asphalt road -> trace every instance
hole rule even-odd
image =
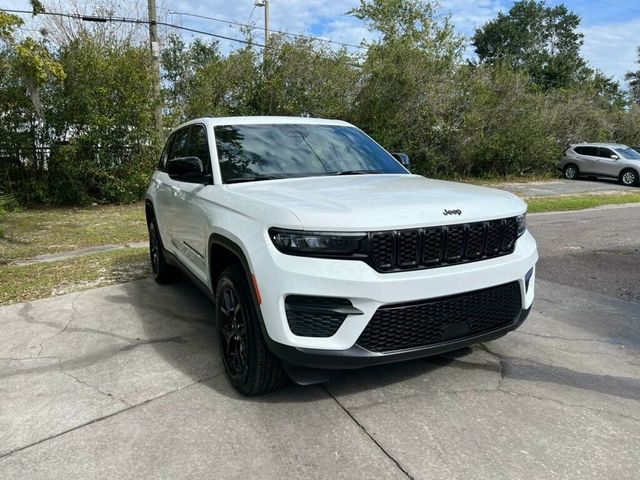
[[[579,194],[601,194],[627,192],[632,193],[638,191],[637,187],[632,187],[621,185],[615,180],[601,179],[596,180],[592,179],[583,178],[578,180],[559,179],[528,182],[507,182],[487,185],[496,188],[503,189],[522,196],[528,197],[551,196]]]
[[[212,307],[187,282],[161,287],[147,280],[0,308],[0,475],[1,479],[292,478],[575,479],[637,479],[640,471],[640,242],[635,232],[640,219],[640,206],[614,209],[531,216],[528,224],[540,243],[540,254],[535,309],[521,329],[497,340],[451,355],[346,373],[323,386],[291,386],[260,398],[244,398],[235,393],[224,378],[209,319]]]

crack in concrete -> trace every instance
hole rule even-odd
[[[80,379],[69,372],[62,369],[60,369],[60,373],[73,379],[80,384],[84,385],[109,398],[115,400],[119,401],[127,406],[131,407],[132,405],[123,399],[119,398],[112,394],[104,391],[99,388],[95,385],[89,383]]]
[[[71,333],[93,333],[110,337],[129,342],[136,341],[134,339],[110,332],[92,328],[80,327],[70,327],[71,322],[67,322],[66,326],[61,326],[59,323],[37,320],[36,320],[30,312],[34,307],[29,302],[24,304],[22,308],[18,312],[19,317],[23,319],[26,323],[44,326],[57,329],[63,329],[47,339],[43,340],[39,346],[49,342],[55,337],[64,331]],[[42,349],[40,351],[41,354]]]
[[[167,396],[185,389],[197,384],[211,380],[219,376],[225,372],[223,371],[208,377],[202,378],[180,387],[174,390],[169,391],[152,398],[148,399],[136,404],[130,405],[111,413],[84,423],[47,437],[41,439],[24,446],[13,449],[4,453],[0,454],[0,459],[4,458],[27,449],[67,434],[85,427],[102,421],[133,409],[143,406]]]
[[[0,357],[0,361],[26,361],[30,360],[51,359],[60,360],[60,357],[54,356],[29,356],[27,357]]]
[[[399,462],[399,461],[392,456],[355,417],[351,413],[334,395],[329,392],[325,385],[321,385],[321,387],[329,397],[333,399],[336,403],[346,414],[364,433],[378,448],[388,459],[392,461],[395,465],[408,479],[413,480],[414,478]]]
[[[203,338],[202,332],[190,332],[189,334],[178,337],[174,337],[150,339],[135,341],[130,344],[114,349],[107,349],[85,356],[61,360],[60,357],[32,357],[35,358],[54,358],[59,360],[63,370],[70,370],[88,367],[102,361],[107,360],[115,356],[121,352],[130,350],[148,344],[169,343],[182,344],[187,343],[191,337]],[[56,364],[42,366],[24,369],[5,374],[0,374],[0,380],[21,375],[43,373],[47,373],[58,369]],[[212,332],[210,336],[214,335]]]
[[[605,409],[600,409],[581,404],[562,402],[564,401],[554,398],[536,395],[528,393],[517,392],[503,387],[503,382],[506,378],[504,372],[509,360],[521,360],[521,359],[506,357],[492,351],[484,344],[478,345],[485,350],[489,354],[493,356],[500,361],[501,368],[500,372],[501,378],[495,391],[498,391],[506,394],[510,394],[522,397],[527,397],[543,401],[547,401],[556,403],[568,408],[580,408],[597,413],[606,414],[635,421],[640,422],[640,418],[638,418],[613,411]],[[615,395],[615,393],[610,393],[611,395]]]
[[[66,332],[75,319],[78,312],[76,304],[78,298],[83,294],[79,294],[74,296],[72,300],[70,305],[72,310],[70,318],[63,328],[59,331],[50,337],[40,342],[39,347],[40,349],[36,355],[39,357],[44,349],[45,344],[51,341],[60,335]],[[30,302],[29,305],[33,308]],[[31,318],[34,317],[30,314]]]

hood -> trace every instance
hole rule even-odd
[[[275,180],[228,185],[229,191],[265,204],[272,205],[274,209],[285,208],[298,218],[305,230],[373,231],[454,224],[501,218],[521,214],[526,210],[526,204],[513,194],[499,190],[460,183],[428,179],[417,175],[378,174],[374,175],[325,176]],[[447,210],[455,213],[445,214]]]

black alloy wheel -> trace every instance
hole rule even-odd
[[[172,267],[166,262],[163,251],[163,246],[155,219],[148,220],[149,244],[149,251],[153,277],[156,282],[160,284],[168,283],[173,280],[175,273]]]
[[[288,378],[280,360],[272,354],[266,345],[257,304],[251,289],[244,269],[236,263],[224,269],[217,282],[215,314],[221,355],[227,375],[232,385],[241,393],[247,395],[262,394],[280,387],[286,383]]]
[[[223,287],[220,309],[222,314],[220,318],[220,326],[223,360],[227,369],[233,377],[245,375],[248,367],[247,358],[247,333],[244,315],[243,311],[234,288],[230,286]]]

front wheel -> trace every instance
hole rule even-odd
[[[638,173],[635,171],[630,169],[628,170],[623,171],[620,177],[620,183],[621,183],[626,186],[634,186],[638,184]]]
[[[232,265],[222,272],[216,290],[216,319],[221,355],[226,372],[232,384],[237,390],[246,395],[255,395],[268,392],[284,385],[288,378],[280,361],[268,350],[260,327],[258,315],[254,305],[244,271],[238,265]]]

